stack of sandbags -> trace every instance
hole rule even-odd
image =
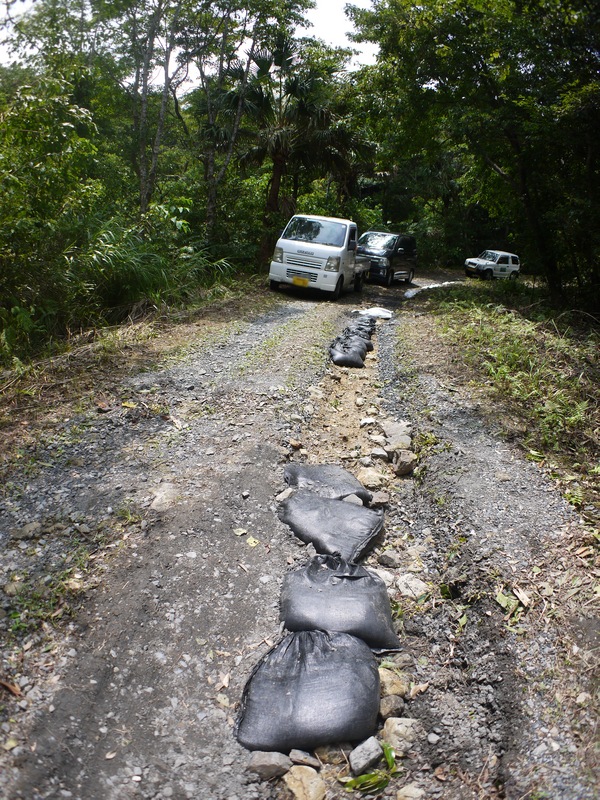
[[[301,540],[312,543],[318,554],[303,567],[287,574],[284,579],[280,602],[280,617],[289,633],[261,659],[254,669],[245,687],[236,728],[237,740],[248,749],[287,752],[293,749],[309,750],[321,745],[366,739],[376,731],[380,692],[378,664],[373,651],[390,651],[400,646],[393,628],[390,605],[385,584],[376,574],[355,563],[371,546],[383,529],[383,514],[361,505],[370,502],[371,495],[355,477],[337,465],[290,465],[285,470],[285,481],[296,491],[281,501],[280,517]]]
[[[371,339],[376,323],[374,318],[366,317],[359,320],[348,327],[332,343],[329,349],[330,357],[335,365],[357,368],[364,367],[366,353],[373,350]]]

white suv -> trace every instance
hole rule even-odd
[[[494,278],[507,278],[515,280],[520,272],[520,261],[518,256],[504,251],[490,250],[485,250],[476,258],[467,259],[464,264],[466,276],[477,276],[487,280]]]

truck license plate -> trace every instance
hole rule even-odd
[[[293,284],[297,286],[306,287],[310,286],[309,285],[309,281],[307,278],[303,278],[295,276],[292,279]]]

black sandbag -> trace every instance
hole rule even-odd
[[[245,686],[235,731],[238,742],[249,750],[288,752],[293,749],[310,750],[322,745],[363,740],[375,733],[379,706],[379,677],[377,661],[367,645],[361,640],[343,633],[331,633],[320,631],[305,631],[289,634],[259,661]]]
[[[374,346],[371,340],[358,335],[359,334],[349,334],[340,338],[342,348],[351,349],[364,349],[365,354],[374,350]]]
[[[280,600],[280,618],[287,630],[294,631],[322,629],[347,633],[363,640],[372,648],[378,650],[398,649],[400,643],[393,627],[390,603],[385,583],[374,573],[359,565],[349,563],[338,556],[317,555],[301,568],[288,573],[284,577]]]
[[[338,338],[332,345],[334,349],[346,351],[355,351],[360,352],[364,360],[367,352],[373,351],[373,345],[370,340],[361,337],[357,335],[346,335]]]
[[[361,328],[353,327],[355,328],[346,328],[343,332],[339,338],[343,340],[351,339],[357,337],[363,340],[368,344],[372,345],[370,332]]]
[[[289,486],[304,489],[308,489],[321,496],[333,499],[342,499],[353,494],[357,496],[365,503],[369,503],[373,496],[352,473],[335,464],[310,465],[295,463],[288,463],[284,469],[284,480]]]
[[[331,347],[329,351],[331,359],[336,366],[342,366],[354,368],[364,368],[364,360],[360,351],[355,349],[347,350],[341,350],[335,347]]]
[[[301,490],[282,502],[279,508],[280,519],[291,528],[295,535],[306,543],[312,543],[319,554],[338,554],[347,561],[356,561],[369,550],[383,527],[383,514],[362,506],[322,497],[305,490]]]

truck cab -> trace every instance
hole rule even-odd
[[[311,287],[331,293],[332,299],[337,299],[343,291],[353,289],[360,292],[368,262],[356,255],[358,234],[356,223],[350,220],[316,215],[294,215],[287,224],[276,244],[270,266],[269,276],[271,289],[276,290],[286,284],[307,288]]]

